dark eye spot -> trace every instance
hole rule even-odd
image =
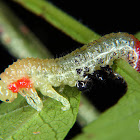
[[[4,100],[7,102],[9,102],[9,99]]]

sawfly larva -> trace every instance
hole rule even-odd
[[[12,102],[16,98],[18,93],[22,95],[27,101],[30,105],[38,111],[41,111],[43,104],[41,100],[36,91],[36,89],[40,90],[43,95],[47,96],[59,101],[63,104],[62,110],[66,111],[70,109],[70,104],[68,100],[55,91],[53,87],[57,87],[62,85],[68,85],[72,87],[78,86],[78,81],[86,81],[88,77],[85,75],[91,74],[95,71],[107,65],[111,66],[115,59],[121,58],[127,61],[132,67],[138,71],[140,71],[140,42],[132,35],[125,33],[112,33],[107,35],[106,35],[97,40],[85,45],[81,48],[74,51],[66,56],[54,59],[49,59],[29,58],[18,60],[8,67],[0,76],[1,80],[0,81],[0,100],[7,102]]]

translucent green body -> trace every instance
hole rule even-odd
[[[41,100],[38,96],[35,89],[39,89],[43,95],[48,96],[56,100],[61,102],[64,106],[61,110],[68,110],[70,107],[69,101],[54,90],[53,87],[68,85],[72,87],[76,85],[78,80],[84,81],[87,77],[84,75],[90,74],[104,66],[109,65],[111,66],[114,60],[120,58],[127,60],[135,69],[138,58],[137,54],[135,51],[135,43],[136,39],[133,36],[126,33],[111,33],[113,34],[106,35],[102,37],[98,40],[90,43],[86,45],[79,49],[77,49],[71,53],[63,57],[55,59],[42,59],[28,58],[19,60],[11,65],[0,75],[3,84],[0,85],[7,87],[11,83],[24,77],[29,78],[33,84],[33,88],[29,89],[21,89],[19,93],[24,97],[25,97],[28,103],[37,110],[39,111],[42,109],[43,105]],[[14,93],[5,88],[5,93],[1,86],[0,98],[1,100],[11,102],[16,97]],[[6,94],[7,90],[9,94]]]

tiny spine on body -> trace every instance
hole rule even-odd
[[[140,42],[134,36],[127,33],[112,33],[107,35],[106,35],[97,40],[85,45],[81,48],[74,51],[66,56],[54,59],[49,59],[29,58],[18,60],[11,65],[7,68],[5,70],[0,76],[1,80],[0,81],[0,100],[8,103],[12,102],[16,98],[18,93],[22,95],[32,107],[39,111],[43,108],[43,104],[41,100],[36,91],[36,89],[40,90],[43,95],[47,96],[59,101],[63,104],[62,110],[66,111],[70,109],[70,104],[68,100],[55,91],[53,87],[68,85],[72,87],[76,86],[78,81],[83,80],[81,81],[87,80],[87,74],[91,74],[103,67],[107,65],[111,66],[115,59],[121,58],[127,61],[132,67],[138,71],[140,71]]]

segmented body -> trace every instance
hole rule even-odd
[[[33,107],[39,111],[42,109],[43,105],[41,100],[38,96],[35,89],[39,89],[43,95],[45,95],[55,99],[60,102],[64,105],[63,110],[68,110],[70,107],[69,101],[65,98],[56,92],[53,88],[53,86],[56,87],[63,85],[76,86],[78,80],[82,80],[82,81],[86,80],[87,76],[85,75],[93,73],[95,70],[99,70],[101,66],[102,67],[107,65],[111,66],[114,60],[120,58],[124,59],[130,63],[130,65],[138,71],[140,71],[139,61],[140,57],[140,49],[139,51],[140,44],[138,40],[132,35],[125,33],[111,33],[113,34],[106,35],[102,37],[98,40],[90,43],[82,47],[63,57],[55,59],[44,59],[46,60],[35,58],[28,58],[19,60],[11,65],[0,75],[1,79],[0,84],[1,90],[0,95],[0,99],[7,102],[11,102],[17,97],[17,93],[19,93],[26,98],[27,102]]]

